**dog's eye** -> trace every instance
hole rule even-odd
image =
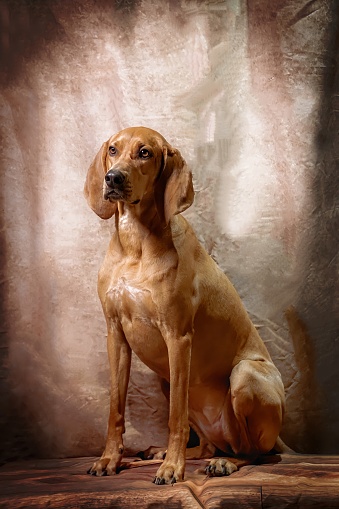
[[[112,156],[116,155],[117,151],[115,147],[114,146],[110,146],[109,149],[109,154]]]
[[[140,158],[146,159],[151,157],[152,155],[150,151],[144,148],[140,150],[139,154]]]

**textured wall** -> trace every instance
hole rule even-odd
[[[337,27],[338,9],[335,0],[237,0],[43,1],[0,1],[1,27],[1,152],[2,258],[3,325],[1,399],[6,456],[37,451],[45,455],[82,455],[99,453],[104,441],[108,409],[109,385],[104,322],[96,292],[96,276],[114,224],[100,220],[87,208],[82,191],[86,170],[103,141],[118,130],[131,125],[146,125],[161,132],[185,157],[195,174],[196,204],[186,212],[203,244],[232,279],[283,375],[288,397],[283,438],[300,451],[339,452],[338,343],[336,256],[337,252],[334,200],[337,187],[338,122]],[[166,406],[157,377],[135,360],[127,409],[127,446],[134,451],[166,441]]]

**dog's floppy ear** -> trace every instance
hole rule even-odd
[[[183,158],[178,150],[168,146],[164,146],[163,151],[163,157],[164,165],[161,178],[165,184],[164,193],[164,217],[166,224],[168,224],[172,216],[184,211],[193,203],[194,197],[194,192],[192,178],[192,174]]]
[[[106,165],[106,159],[108,147],[108,141],[102,144],[102,146],[88,170],[84,187],[84,194],[88,204],[97,215],[103,219],[109,219],[117,211],[117,203],[104,200],[103,193],[104,178],[107,170]]]

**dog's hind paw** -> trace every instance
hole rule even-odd
[[[163,448],[150,446],[147,450],[138,452],[137,455],[139,457],[143,460],[148,460],[155,459],[164,460],[166,456],[166,452],[168,452]]]
[[[226,458],[216,458],[211,460],[207,467],[205,468],[205,472],[207,476],[212,477],[229,476],[234,472],[238,470],[237,466]]]

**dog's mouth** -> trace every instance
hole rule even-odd
[[[137,205],[140,201],[140,199],[137,199],[131,202],[129,200],[129,196],[124,193],[123,190],[117,189],[115,188],[113,189],[106,186],[106,188],[104,191],[104,198],[105,200],[114,201],[123,201],[128,202],[132,205]]]
[[[105,200],[114,201],[121,200],[124,198],[123,195],[122,191],[121,191],[117,189],[106,188],[104,192],[104,198]]]

